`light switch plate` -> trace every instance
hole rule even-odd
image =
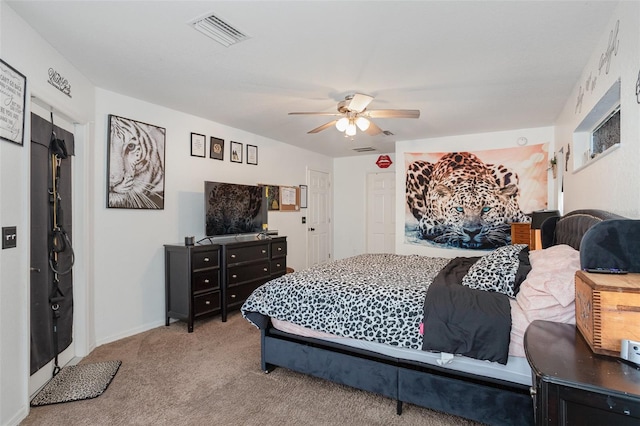
[[[17,227],[14,226],[10,227],[2,227],[2,249],[13,248],[17,247]]]

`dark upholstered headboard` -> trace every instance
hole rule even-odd
[[[581,269],[594,268],[613,268],[625,270],[631,272],[640,272],[640,220],[632,220],[616,214],[600,210],[590,209],[588,210],[577,210],[560,217],[553,217],[546,220],[542,225],[542,243],[543,249],[552,245],[566,244],[580,251]]]

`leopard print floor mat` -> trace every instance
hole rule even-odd
[[[94,398],[100,396],[108,387],[121,365],[121,361],[108,361],[99,363],[83,364],[64,367],[38,392],[31,402],[32,407]]]

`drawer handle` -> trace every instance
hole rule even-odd
[[[277,268],[278,267],[282,266],[280,264],[276,264]]]
[[[233,294],[229,296],[233,299],[237,297],[235,296],[237,295]]]
[[[282,251],[282,248],[280,247],[277,248],[278,251]]]
[[[206,305],[210,305],[212,303],[208,300],[206,300],[205,303]]]
[[[205,257],[204,260],[204,262],[208,262],[211,260],[207,257]]]
[[[262,252],[264,255],[266,252],[266,250],[263,249]]]
[[[237,278],[237,275],[235,274],[231,276],[233,277],[231,278]]]
[[[268,268],[263,268],[263,271],[266,272],[268,271]]]
[[[236,258],[236,256],[237,255],[233,254],[229,257],[234,258]]]
[[[204,283],[208,284],[209,283],[209,279],[205,279],[204,282]]]

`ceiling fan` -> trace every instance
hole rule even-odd
[[[337,109],[338,113],[320,112],[290,112],[289,115],[320,115],[341,117],[313,129],[308,132],[310,134],[317,133],[335,125],[338,130],[345,133],[345,137],[354,136],[357,128],[366,133],[373,136],[384,132],[380,127],[370,120],[372,118],[419,118],[420,114],[419,110],[380,109],[376,110],[368,110],[367,107],[374,98],[366,94],[354,93],[356,94],[346,96],[345,99],[337,104]]]

